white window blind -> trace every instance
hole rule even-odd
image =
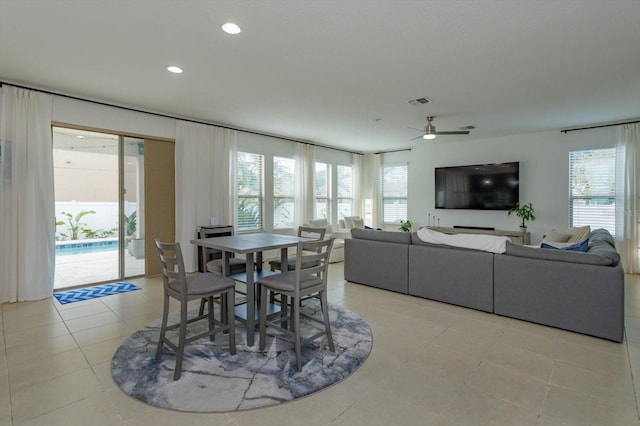
[[[399,165],[385,165],[381,167],[381,182],[382,206],[382,211],[383,223],[388,224],[394,223],[402,219],[407,219],[408,174],[408,164],[401,164]]]
[[[264,191],[263,178],[263,170],[264,158],[262,155],[243,152],[238,152],[237,163],[237,179],[238,231],[258,230],[263,228],[263,195]]]
[[[338,217],[352,216],[353,204],[353,166],[337,165],[337,207]]]
[[[315,189],[315,218],[326,218],[329,222],[331,219],[331,200],[330,196],[331,192],[331,165],[326,163],[316,162],[315,167],[314,185]]]
[[[274,212],[274,229],[292,228],[294,223],[295,177],[295,162],[294,158],[278,157],[273,156],[273,170]]]
[[[592,229],[605,228],[615,237],[615,148],[600,149],[573,151],[569,153],[569,163],[570,171],[569,175],[570,201],[570,226],[575,227],[590,225]]]

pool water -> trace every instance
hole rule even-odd
[[[118,241],[112,241],[99,241],[83,242],[64,244],[56,245],[56,256],[73,255],[114,251],[118,249]]]

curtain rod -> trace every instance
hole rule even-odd
[[[134,112],[148,114],[165,118],[181,120],[198,124],[211,125],[225,129],[238,131],[256,135],[276,138],[293,142],[307,144],[312,146],[335,150],[352,154],[365,155],[362,153],[328,146],[299,140],[287,137],[273,135],[252,130],[237,128],[212,122],[203,121],[166,114],[138,109],[131,107],[123,106],[109,103],[51,91],[12,83],[10,82],[0,81],[0,87],[5,84],[11,86],[24,89],[31,90],[51,95],[82,101],[93,103],[99,105],[117,108]]]
[[[640,123],[640,120],[636,120],[634,121],[624,122],[608,124],[598,125],[588,127],[569,129],[560,130],[562,131],[560,132],[565,134],[569,132],[576,131],[592,129],[608,127],[623,125],[630,124]]]
[[[374,154],[382,154],[400,152],[406,151],[410,151],[413,149],[409,148],[403,148],[405,149],[401,149],[385,151],[374,152]]]

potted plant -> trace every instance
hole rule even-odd
[[[400,223],[399,230],[402,231],[407,232],[411,232],[412,225],[413,225],[411,221],[410,220],[406,220],[400,219],[399,222]]]
[[[508,211],[508,215],[514,214],[522,219],[522,223],[520,228],[523,233],[527,231],[526,221],[535,221],[534,208],[531,203],[525,204],[521,206],[520,203],[516,203],[515,207],[514,207]]]

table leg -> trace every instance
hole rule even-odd
[[[222,255],[223,262],[222,269],[222,275],[226,277],[230,275],[230,252],[224,252],[223,250]],[[221,315],[225,320],[222,322],[226,324],[226,318],[228,318],[227,313],[227,303],[224,303],[223,297],[221,300]]]
[[[287,306],[288,298],[282,294],[280,294],[281,309],[281,313],[283,317],[281,324],[281,328],[287,329],[287,323],[288,325],[287,316]],[[285,247],[281,249],[281,257],[280,261],[281,267],[281,273],[288,272],[288,249]]]
[[[246,270],[247,274],[246,287],[247,317],[246,321],[247,341],[248,346],[254,346],[255,310],[255,301],[254,270],[254,253],[246,253]]]

